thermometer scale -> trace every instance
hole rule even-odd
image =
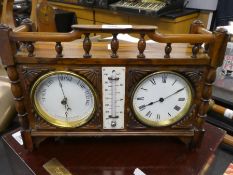
[[[103,104],[103,128],[106,129],[123,129],[124,127],[124,114],[125,94],[125,67],[103,67],[102,70],[102,74]]]

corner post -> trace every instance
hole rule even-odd
[[[16,110],[18,114],[19,122],[21,126],[21,133],[23,140],[25,148],[32,150],[33,146],[32,141],[30,134],[29,127],[28,113],[27,113],[25,108],[24,103],[23,89],[20,84],[20,81],[16,66],[13,55],[17,54],[16,53],[16,43],[11,41],[10,40],[10,32],[12,32],[12,29],[7,26],[3,24],[0,24],[0,48],[5,51],[4,52],[0,52],[1,59],[3,64],[6,68],[7,73],[10,80],[11,86],[11,90],[14,97],[15,104]]]
[[[229,38],[226,30],[224,29],[218,29],[213,33],[215,36],[215,42],[210,43],[209,48],[209,55],[211,60],[208,68],[208,72],[206,73],[204,86],[202,92],[202,96],[200,105],[197,112],[197,117],[198,117],[197,121],[195,134],[194,139],[194,144],[198,146],[199,146],[201,140],[203,136],[205,131],[203,127],[209,106],[209,101],[211,100],[212,94],[212,86],[215,80],[216,76],[216,71],[217,67],[221,66],[221,65],[223,61],[226,47],[228,39]]]

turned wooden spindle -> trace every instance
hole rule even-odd
[[[165,53],[164,58],[170,58],[170,54],[172,50],[171,43],[167,43],[166,47],[165,48]]]
[[[8,66],[7,69],[7,73],[10,80],[11,86],[11,90],[14,97],[15,104],[16,110],[18,114],[19,119],[19,123],[20,123],[22,128],[24,129],[28,129],[29,128],[28,113],[26,111],[24,104],[24,100],[23,91],[20,85],[20,82],[18,74],[15,66]]]
[[[112,53],[111,54],[111,58],[117,58],[118,57],[117,53],[119,46],[119,40],[117,39],[117,35],[119,34],[114,33],[113,36],[113,38],[111,42],[111,47]]]
[[[85,58],[91,58],[92,56],[90,53],[91,48],[92,44],[90,38],[89,39],[90,33],[85,33],[85,35],[84,33],[85,37],[83,41],[83,48],[85,52],[86,53],[82,56]]]
[[[63,46],[62,48],[61,42],[56,42],[55,49],[57,53],[56,57],[59,58],[59,57],[63,57],[62,50],[63,52]]]
[[[141,33],[143,34],[140,34],[140,38],[138,42],[138,46],[139,54],[138,53],[137,58],[145,58],[144,49],[145,51],[146,46],[146,42],[144,36],[145,38],[145,34]]]
[[[199,51],[199,44],[195,44],[192,49],[192,58],[197,58],[197,55]]]
[[[33,57],[34,55],[34,46],[32,42],[28,42],[27,46],[28,54],[29,57]]]
[[[212,84],[214,81],[216,77],[216,72],[215,68],[210,68],[210,69],[207,76],[205,80],[205,84],[203,88],[201,96],[202,96],[200,100],[200,105],[197,112],[198,117],[197,119],[195,135],[194,137],[198,140],[200,140],[196,143],[198,147],[199,145],[200,147],[200,142],[203,137],[205,131],[204,126],[205,119],[207,115],[207,111],[209,110],[209,102],[211,98],[212,94]],[[198,138],[200,139],[197,139]]]

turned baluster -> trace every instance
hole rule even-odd
[[[90,38],[89,39],[90,33],[85,33],[85,35],[84,33],[85,37],[83,41],[83,48],[85,52],[86,53],[82,56],[85,58],[91,58],[92,56],[90,53],[91,48],[92,44]]]
[[[192,55],[193,53],[192,58],[197,58],[197,55],[199,51],[199,44],[195,44],[192,49]]]
[[[10,80],[11,86],[11,90],[14,97],[15,104],[16,110],[18,114],[20,124],[23,129],[27,129],[29,128],[28,113],[26,111],[24,104],[24,100],[23,91],[20,85],[20,82],[18,74],[16,69],[15,66],[8,66],[7,69],[7,73]]]
[[[172,50],[171,43],[167,43],[166,47],[165,48],[165,53],[164,58],[170,58],[170,54]]]
[[[113,36],[113,38],[111,42],[111,47],[112,53],[111,54],[111,58],[117,58],[118,57],[117,53],[119,46],[119,40],[117,39],[117,35],[119,34],[114,33]]]
[[[146,42],[144,36],[145,38],[145,34],[140,34],[140,40],[138,41],[138,45],[139,55],[138,53],[137,58],[145,58],[144,49],[145,51],[146,46]]]
[[[31,57],[35,56],[34,55],[34,46],[32,42],[31,41],[27,43],[28,56]]]
[[[62,48],[61,42],[56,42],[55,49],[57,53],[56,57],[59,58],[59,57],[63,57],[62,50],[63,52],[63,46]]]

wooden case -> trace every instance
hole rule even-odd
[[[51,136],[176,136],[180,138],[185,142],[197,146],[201,140],[205,131],[203,127],[211,96],[212,83],[215,81],[216,68],[221,65],[223,58],[228,36],[225,30],[219,29],[213,33],[204,29],[203,24],[199,21],[194,21],[190,28],[190,34],[168,34],[164,35],[157,32],[157,27],[151,26],[137,26],[117,28],[115,25],[110,28],[102,28],[102,26],[92,25],[74,25],[71,33],[54,33],[24,32],[30,30],[30,22],[26,23],[19,29],[12,30],[8,27],[4,25],[0,25],[0,45],[1,51],[0,55],[8,73],[21,127],[21,132],[25,147],[30,150],[43,138]],[[53,70],[62,70],[74,72],[86,78],[93,86],[97,93],[98,101],[94,117],[86,124],[80,127],[69,129],[60,128],[50,124],[40,117],[35,111],[30,98],[30,90],[34,82],[41,76]],[[134,115],[130,102],[133,88],[144,76],[157,71],[174,71],[186,77],[190,82],[194,90],[194,97],[191,106],[187,115],[177,122],[171,125],[164,127],[148,127],[139,122]],[[120,130],[104,130],[102,124],[102,82],[101,68],[104,66],[122,66],[126,67],[125,116],[125,128]],[[89,35],[92,33],[111,33],[113,37],[109,44],[111,49],[107,49],[108,42],[91,42]],[[139,33],[139,40],[137,44],[123,42],[119,43],[117,36],[120,33]],[[83,33],[85,36],[83,42],[70,42],[81,37]],[[145,35],[157,43],[146,44]],[[203,49],[201,44],[206,44]]]

